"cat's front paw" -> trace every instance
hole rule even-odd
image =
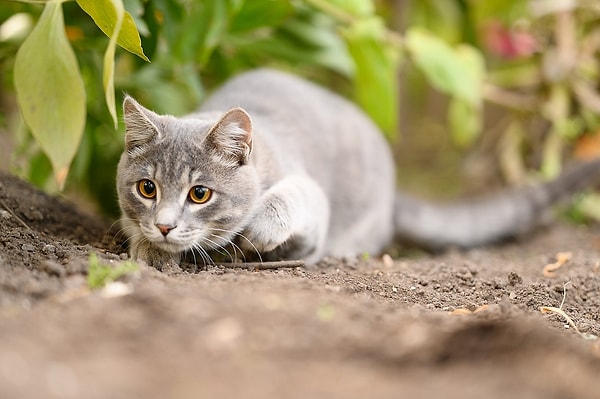
[[[285,243],[292,237],[292,232],[289,219],[285,210],[271,203],[266,203],[256,215],[243,232],[244,239],[241,243],[245,253],[252,254],[256,253],[263,254],[275,251]]]

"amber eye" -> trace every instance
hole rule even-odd
[[[202,204],[207,202],[211,198],[212,192],[209,188],[201,185],[193,187],[190,191],[188,196],[191,201],[197,204]]]
[[[145,198],[152,199],[156,197],[156,185],[151,180],[147,179],[143,179],[138,182],[137,187],[138,191],[141,196]]]

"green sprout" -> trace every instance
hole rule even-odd
[[[139,270],[139,266],[137,263],[130,261],[123,262],[115,266],[105,265],[101,264],[98,259],[96,253],[91,253],[89,257],[89,264],[87,281],[89,289],[98,289],[103,287],[109,283],[114,281],[125,275],[133,273]]]

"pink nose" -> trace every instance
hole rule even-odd
[[[165,225],[161,224],[156,224],[156,226],[160,231],[162,235],[166,237],[170,231],[174,229],[176,226]]]

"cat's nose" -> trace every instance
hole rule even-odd
[[[162,235],[166,237],[170,231],[174,229],[176,226],[167,225],[161,224],[156,224],[156,226],[160,231]]]

